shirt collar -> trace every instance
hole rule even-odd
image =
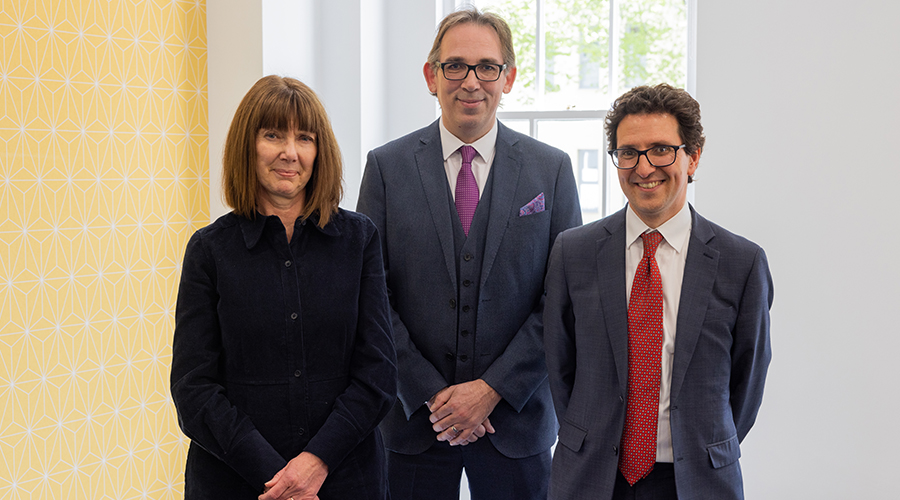
[[[263,233],[267,227],[272,228],[268,230],[283,230],[283,226],[280,219],[276,215],[266,216],[257,212],[256,216],[253,220],[243,217],[238,216],[245,244],[248,249],[254,248],[259,241]],[[339,214],[332,215],[328,224],[324,228],[318,227],[319,216],[317,212],[302,221],[299,217],[295,222],[295,229],[305,225],[310,225],[314,227],[324,234],[331,236],[339,236],[340,232],[334,223],[335,219]]]
[[[497,120],[494,120],[491,129],[483,136],[470,144],[476,151],[480,157],[486,161],[492,158],[494,153],[498,133]],[[445,128],[442,118],[439,122],[443,157],[444,162],[465,143]]]
[[[656,229],[662,234],[665,241],[679,253],[686,248],[685,243],[690,236],[691,226],[691,217],[689,205],[686,201],[684,205],[678,213]],[[626,213],[626,248],[628,248],[638,240],[643,233],[652,229],[642,221],[629,204]]]

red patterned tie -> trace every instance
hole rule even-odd
[[[629,360],[626,418],[619,460],[619,468],[629,484],[633,485],[651,471],[655,462],[656,452],[661,364],[661,352],[663,340],[663,298],[660,272],[655,259],[656,250],[663,238],[660,232],[642,233],[644,253],[635,273],[628,310]]]
[[[479,200],[479,196],[478,187],[472,169],[471,163],[476,154],[476,150],[471,146],[465,145],[459,148],[462,159],[462,165],[457,180],[455,194],[455,202],[458,213],[464,232],[467,237]]]

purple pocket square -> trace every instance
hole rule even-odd
[[[545,210],[545,202],[544,193],[542,192],[527,204],[519,209],[519,215],[520,217],[534,214],[542,212]]]

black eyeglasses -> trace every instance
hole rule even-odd
[[[474,65],[470,65],[460,62],[446,62],[439,63],[445,79],[452,81],[460,81],[466,79],[470,71],[474,71],[476,77],[479,81],[490,82],[497,81],[500,77],[503,71],[507,68],[506,64],[501,65],[488,63],[482,63]]]
[[[646,157],[651,166],[659,168],[671,165],[676,161],[678,150],[687,147],[684,145],[677,146],[667,145],[658,145],[646,150],[638,150],[631,148],[621,148],[608,151],[616,168],[625,170],[632,169],[636,167],[642,155]]]

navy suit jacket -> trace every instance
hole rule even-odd
[[[712,223],[697,214],[691,206],[692,225],[677,319],[670,411],[676,485],[679,499],[743,499],[739,444],[756,420],[771,354],[768,318],[774,292],[765,254],[759,246]],[[628,344],[625,263],[625,209],[607,218],[561,234],[554,247],[547,277],[544,323],[546,352],[552,393],[561,428],[552,469],[550,499],[610,499],[617,470],[619,446],[625,423],[628,367]]]
[[[399,370],[399,399],[381,425],[388,449],[405,454],[423,453],[436,441],[425,402],[444,387],[460,382],[456,369],[463,369],[488,383],[504,398],[489,416],[497,434],[490,435],[491,442],[505,456],[519,458],[545,451],[553,444],[557,427],[547,380],[541,324],[543,281],[552,243],[559,232],[582,223],[571,161],[566,153],[511,130],[499,123],[495,155],[491,169],[492,183],[490,211],[482,265],[476,325],[474,359],[461,360],[457,354],[457,312],[455,306],[458,290],[453,224],[461,224],[450,203],[448,182],[444,169],[438,121],[428,126],[369,152],[357,210],[371,217],[381,233],[386,276],[392,309]],[[546,210],[520,217],[519,210],[543,192]]]

